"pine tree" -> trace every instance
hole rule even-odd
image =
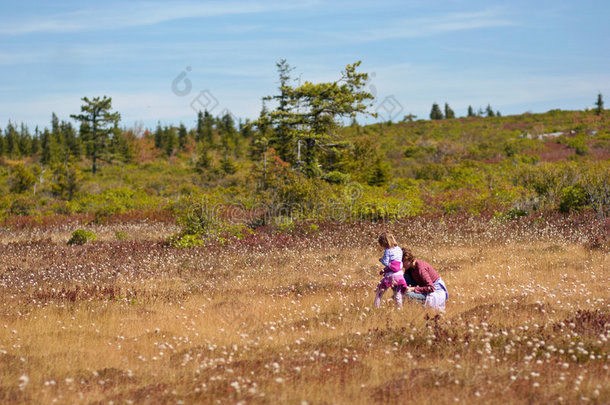
[[[0,128],[0,156],[6,155],[5,154],[5,142],[3,134],[3,132]]]
[[[299,106],[292,96],[293,89],[290,85],[291,77],[291,72],[295,69],[288,64],[285,59],[281,59],[276,65],[279,77],[279,94],[267,99],[273,99],[278,102],[278,106],[276,110],[276,124],[272,141],[273,146],[282,160],[293,162],[295,137],[294,128],[294,115],[291,113],[294,108],[298,109]]]
[[[87,134],[88,148],[92,162],[92,174],[95,175],[97,170],[97,160],[105,150],[107,146],[107,141],[112,129],[109,125],[116,125],[120,120],[120,114],[117,112],[111,113],[112,103],[112,99],[108,97],[104,96],[102,100],[100,97],[95,97],[90,101],[86,96],[82,99],[85,104],[81,106],[81,114],[77,115],[71,115],[71,117],[79,121],[87,126]]]
[[[322,171],[317,158],[322,154],[334,153],[333,149],[346,147],[346,143],[340,140],[336,131],[340,124],[340,119],[354,117],[358,113],[366,113],[369,106],[368,101],[374,97],[364,90],[368,76],[366,73],[357,73],[356,68],[360,65],[360,61],[347,66],[338,80],[327,83],[316,83],[306,82],[295,88],[288,84],[290,71],[293,69],[283,60],[277,64],[280,77],[280,95],[268,97],[264,100],[278,100],[278,107],[268,114],[274,128],[274,135],[271,145],[276,148],[280,157],[293,164],[297,163],[293,152],[299,147],[303,148],[303,162],[305,171],[308,177],[318,177]]]
[[[604,109],[604,105],[602,96],[601,91],[599,94],[598,92],[597,100],[595,104],[596,106],[596,110],[595,110],[597,115],[601,115]]]
[[[64,148],[66,149],[66,153],[78,159],[80,158],[82,153],[81,142],[74,127],[70,122],[62,121],[59,126],[62,136],[64,143]]]
[[[53,183],[51,185],[51,189],[54,195],[65,200],[71,201],[74,195],[79,189],[82,182],[82,177],[80,172],[76,166],[71,163],[66,162],[55,166],[53,171],[54,175]]]
[[[62,151],[61,146],[58,141],[58,137],[45,128],[41,136],[41,163],[49,165],[55,163],[62,161]]]
[[[156,129],[154,133],[154,143],[156,148],[159,149],[163,149],[164,145],[163,140],[163,129],[160,123],[158,121]]]
[[[16,157],[21,155],[19,147],[19,136],[13,124],[9,120],[6,130],[5,129],[6,154],[11,157]]]
[[[225,157],[232,155],[239,156],[239,152],[237,146],[237,131],[235,127],[235,123],[230,113],[226,113],[225,115],[219,118],[217,127],[218,127],[219,136],[221,141],[222,151]]]
[[[178,145],[178,141],[176,133],[176,129],[173,127],[165,127],[163,131],[163,148],[167,156],[171,156],[175,150]]]
[[[430,119],[433,120],[441,120],[444,118],[443,113],[437,103],[433,103],[430,114]]]
[[[476,115],[472,107],[472,106],[469,105],[468,108],[467,117],[476,117]]]
[[[180,125],[178,131],[178,147],[180,151],[184,151],[188,140],[188,133],[186,128],[183,123],[180,123]]]
[[[445,111],[445,118],[447,119],[451,119],[455,118],[455,112],[449,107],[448,103],[445,103],[444,109]]]
[[[33,187],[36,182],[36,178],[32,171],[26,167],[22,164],[19,164],[13,168],[10,179],[10,191],[14,193],[24,193],[28,191]]]
[[[19,138],[19,150],[23,156],[31,156],[31,145],[32,143],[31,136],[27,127],[23,122],[20,127]]]
[[[196,141],[199,142],[204,141],[211,147],[214,143],[214,118],[207,110],[202,113],[201,110],[198,114],[197,126],[196,131]]]
[[[494,117],[495,115],[495,113],[489,103],[486,109],[486,113],[487,117]]]

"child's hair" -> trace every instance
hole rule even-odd
[[[387,232],[383,232],[379,237],[378,240],[379,244],[383,247],[387,249],[389,249],[393,247],[398,245],[394,237],[391,233]]]
[[[410,249],[406,248],[402,248],[403,254],[403,264],[410,264],[414,262],[415,261],[415,257]]]

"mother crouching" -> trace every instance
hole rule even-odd
[[[416,259],[410,249],[403,248],[403,258],[404,276],[408,286],[404,297],[421,303],[425,306],[441,311],[445,311],[445,303],[448,298],[448,293],[444,282],[430,264],[422,260]]]

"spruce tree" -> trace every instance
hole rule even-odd
[[[443,113],[437,103],[433,103],[430,114],[430,119],[433,120],[441,120],[444,118]]]
[[[112,99],[105,96],[101,99],[95,96],[91,101],[86,97],[83,98],[84,103],[81,107],[81,114],[70,116],[86,125],[87,131],[88,150],[90,151],[90,157],[92,161],[92,174],[95,175],[97,170],[97,160],[106,149],[109,135],[112,131],[111,125],[116,125],[120,120],[120,114],[116,112],[111,113],[112,103]]]
[[[19,136],[16,129],[13,124],[9,121],[5,130],[6,154],[11,157],[17,157],[21,155],[19,147]]]
[[[3,134],[3,132],[0,128],[0,156],[6,155],[5,154],[5,142]]]
[[[294,111],[299,109],[299,103],[293,96],[293,89],[290,84],[291,78],[291,72],[295,69],[288,64],[285,59],[281,59],[276,65],[279,77],[279,95],[266,98],[278,101],[278,106],[275,111],[275,115],[274,119],[276,123],[274,130],[274,136],[271,142],[281,159],[288,162],[294,163],[295,135],[295,118]]]
[[[451,119],[455,118],[455,113],[450,107],[448,104],[449,103],[445,103],[444,109],[445,111],[445,118],[447,119]]]
[[[180,125],[178,131],[178,147],[180,151],[184,151],[188,140],[188,133],[186,128],[183,123],[180,123]]]
[[[468,108],[467,117],[476,117],[476,115],[472,107],[472,106],[469,105]]]
[[[197,126],[196,131],[196,141],[199,142],[203,141],[207,143],[209,147],[212,146],[214,142],[214,118],[207,110],[202,113],[201,110],[198,114]]]
[[[495,113],[489,103],[488,106],[486,108],[486,113],[487,117],[494,117],[495,115]]]
[[[597,115],[601,115],[604,109],[604,105],[602,96],[601,91],[599,94],[598,92],[597,100],[595,104],[596,106],[596,110],[595,110]]]

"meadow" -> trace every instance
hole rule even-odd
[[[609,342],[610,334],[610,222],[588,211],[568,214],[551,213],[501,218],[486,214],[423,215],[391,221],[322,222],[297,224],[287,230],[263,226],[238,237],[188,248],[172,248],[167,239],[181,230],[173,219],[111,216],[100,222],[76,215],[59,216],[52,222],[15,223],[0,230],[0,402],[8,404],[29,403],[121,404],[160,403],[360,404],[429,402],[442,403],[583,403],[602,404],[610,402]],[[380,270],[377,234],[386,229],[396,233],[400,243],[434,266],[447,283],[450,297],[443,315],[409,302],[397,311],[388,292],[379,310],[371,305]],[[78,226],[96,232],[98,239],[80,246],[65,244]]]

